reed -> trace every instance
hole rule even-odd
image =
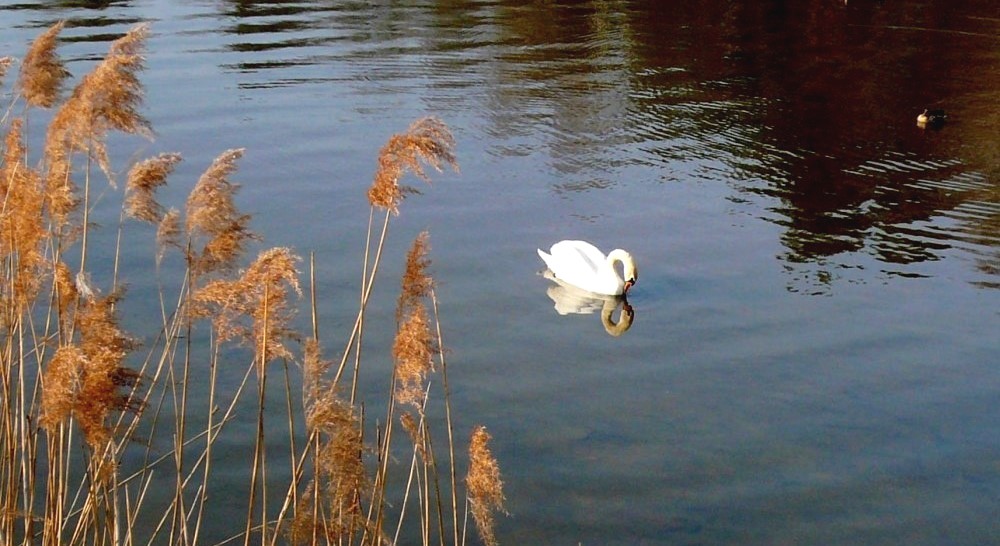
[[[56,52],[57,39],[64,27],[64,22],[58,22],[40,35],[36,39],[28,50],[23,60],[18,82],[21,94],[26,104],[31,107],[50,108],[56,103],[63,82],[70,74],[65,68],[63,62]]]
[[[344,349],[333,361],[324,358],[311,256],[309,287],[300,285],[300,259],[291,248],[262,248],[251,262],[245,254],[262,240],[250,230],[251,217],[237,208],[239,148],[223,151],[200,175],[182,207],[161,203],[157,196],[183,158],[168,152],[135,163],[119,191],[106,142],[110,131],[149,137],[153,129],[141,113],[143,53],[149,28],[139,24],[111,44],[106,56],[62,98],[67,72],[57,52],[62,22],[41,34],[27,50],[0,123],[0,454],[0,544],[46,545],[218,544],[209,532],[212,499],[222,496],[216,473],[220,442],[234,443],[233,423],[253,424],[252,457],[247,467],[246,518],[228,523],[230,540],[262,544],[467,544],[464,519],[459,510],[459,467],[468,462],[465,498],[485,544],[496,544],[493,516],[503,510],[502,483],[483,428],[474,429],[467,458],[456,454],[442,327],[431,269],[429,234],[419,233],[407,255],[395,316],[396,334],[390,347],[364,348],[364,331],[368,306],[384,254],[391,218],[399,214],[403,199],[418,191],[402,183],[407,175],[430,182],[428,171],[457,166],[452,134],[441,120],[425,117],[389,139],[381,150],[368,194],[370,209],[355,321],[346,333]],[[126,293],[118,283],[120,249],[136,244],[136,223],[155,225],[155,272],[128,272],[157,279],[158,314],[133,323],[156,331],[141,347],[121,319]],[[87,259],[89,245],[96,244],[90,219],[93,172],[103,172],[111,192],[121,192],[121,212],[113,248],[90,250],[115,257],[111,279],[92,278]],[[357,395],[368,361],[392,358],[393,366],[388,378],[385,414],[372,422]],[[26,146],[25,121],[31,111],[54,109],[36,158]],[[219,387],[219,370],[242,369],[242,381],[229,390]],[[298,314],[305,299],[313,318],[308,333],[298,331]],[[163,278],[162,262],[177,258],[179,278]],[[429,417],[432,404],[444,405],[444,423]],[[0,86],[13,61],[0,57]],[[284,409],[279,413],[267,405],[280,393]],[[274,445],[286,445],[287,458],[274,457]],[[446,436],[447,450],[435,447]]]

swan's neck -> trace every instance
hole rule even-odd
[[[617,278],[618,274],[614,267],[614,262],[622,262],[624,278],[619,277],[623,283],[630,281],[635,282],[637,277],[636,267],[632,257],[627,251],[620,249],[615,249],[608,254],[607,259]]]

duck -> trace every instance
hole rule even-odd
[[[917,116],[917,124],[920,126],[935,125],[943,123],[947,117],[944,110],[940,109],[924,109],[922,113]]]
[[[606,255],[591,243],[580,240],[563,240],[552,245],[548,253],[538,248],[538,254],[554,277],[565,283],[595,294],[616,296],[626,294],[637,281],[638,273],[635,261],[627,251],[617,248]],[[624,278],[615,270],[615,262],[621,262]]]

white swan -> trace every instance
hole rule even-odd
[[[626,293],[637,280],[637,268],[631,255],[624,250],[615,249],[606,256],[597,248],[588,242],[576,240],[565,240],[554,244],[548,254],[538,248],[538,254],[555,277],[566,283],[596,294],[611,295],[621,295]],[[625,279],[618,274],[614,267],[614,262],[621,262]]]

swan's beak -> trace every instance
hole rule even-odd
[[[635,280],[634,279],[630,279],[625,282],[624,287],[624,292],[627,294],[631,287],[635,284]]]

